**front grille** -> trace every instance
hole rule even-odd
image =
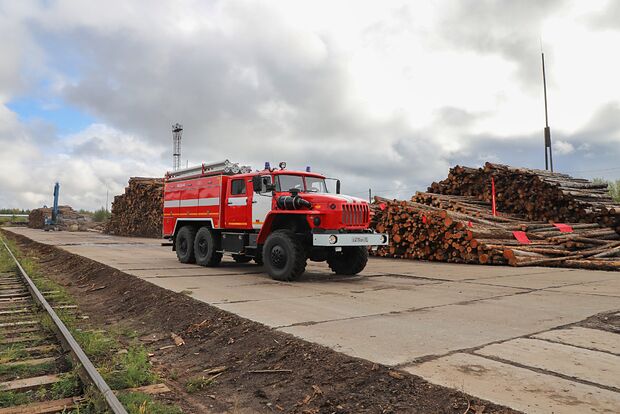
[[[369,208],[367,204],[362,203],[358,204],[343,204],[342,219],[343,224],[349,226],[364,226],[368,223],[369,219]]]

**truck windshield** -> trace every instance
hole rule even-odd
[[[277,192],[288,191],[291,189],[296,189],[302,192],[306,192],[327,193],[327,188],[323,178],[312,177],[303,177],[298,175],[290,175],[283,174],[275,176],[276,190]],[[305,186],[304,183],[304,178],[305,178]]]
[[[323,178],[311,177],[305,177],[306,187],[306,192],[327,193],[327,189],[325,181]]]
[[[302,177],[297,175],[276,175],[276,191],[280,192],[281,191],[287,191],[291,189],[297,189],[301,192],[304,191],[304,185]]]

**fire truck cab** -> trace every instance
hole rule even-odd
[[[387,245],[387,235],[369,230],[370,212],[368,204],[365,200],[340,194],[340,182],[336,180],[336,192],[329,193],[325,176],[309,171],[294,171],[286,169],[286,163],[280,163],[279,168],[273,168],[267,163],[262,171],[252,171],[250,167],[240,166],[227,160],[167,173],[164,180],[163,225],[163,237],[171,240],[179,261],[183,263],[195,263],[205,266],[218,266],[224,254],[230,254],[235,261],[243,264],[253,260],[258,264],[263,264],[271,277],[278,280],[294,280],[304,273],[307,260],[327,262],[333,272],[343,275],[354,275],[363,270],[367,262],[369,246]]]

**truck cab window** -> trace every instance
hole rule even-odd
[[[311,177],[305,177],[306,185],[306,192],[326,193],[328,192],[326,184],[324,179],[323,178]]]
[[[291,189],[296,189],[303,192],[304,190],[304,186],[303,177],[296,175],[276,175],[276,191],[280,192],[283,191],[288,191]]]
[[[231,184],[231,195],[245,195],[246,193],[246,184],[244,179],[236,179],[238,180],[233,180]]]

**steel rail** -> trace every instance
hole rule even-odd
[[[110,410],[115,414],[127,414],[127,412],[116,396],[99,373],[70,332],[25,271],[4,240],[2,238],[2,243],[15,263],[23,280],[27,283],[27,287],[35,301],[43,308],[53,321],[64,348],[72,354],[81,367],[81,371],[85,374],[85,378],[79,376],[83,381],[92,384],[103,396]]]

